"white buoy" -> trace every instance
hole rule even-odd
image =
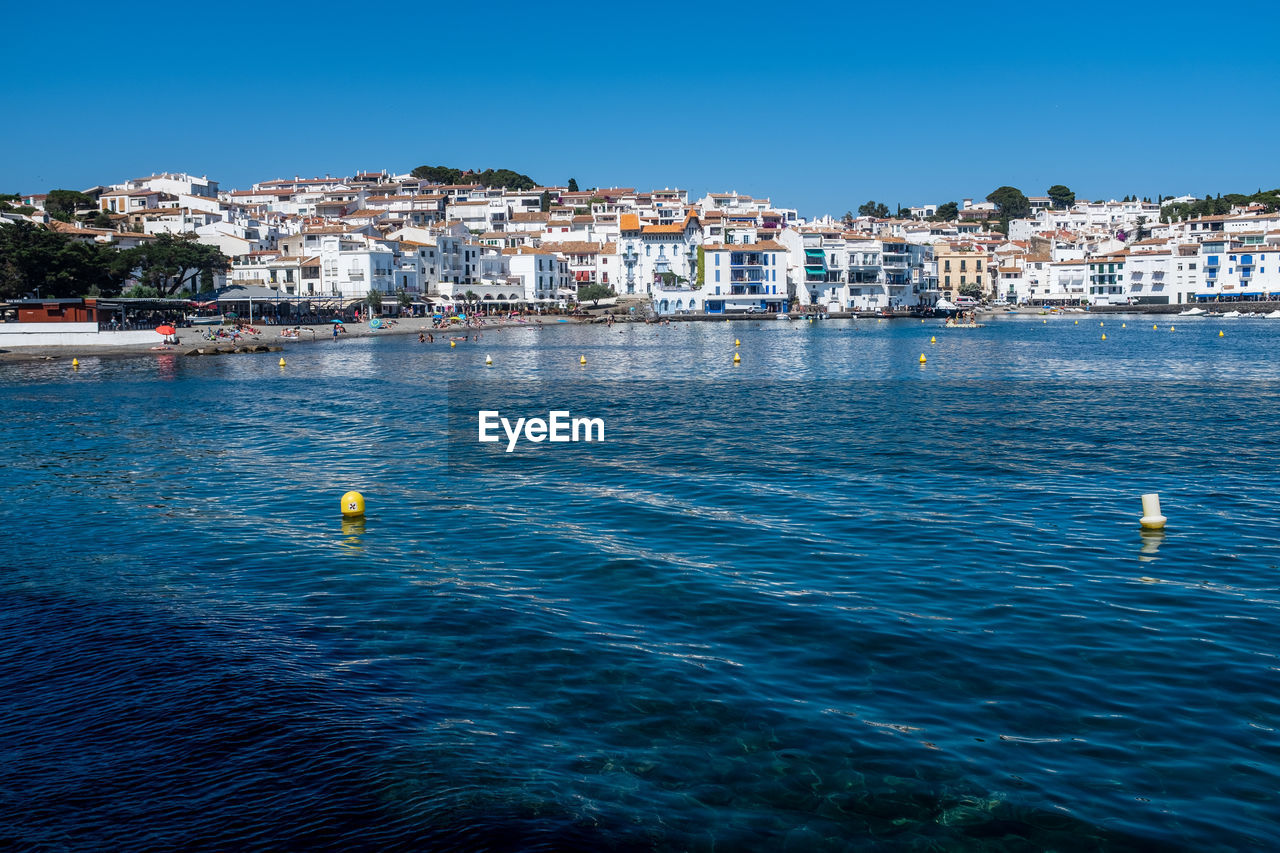
[[[1143,517],[1139,520],[1142,527],[1149,530],[1162,530],[1166,523],[1166,519],[1161,513],[1160,501],[1158,493],[1142,494]]]

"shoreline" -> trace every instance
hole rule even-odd
[[[208,332],[233,327],[204,325],[178,328],[177,343],[136,346],[127,345],[35,346],[0,350],[0,362],[50,360],[84,356],[116,358],[166,354],[173,355],[189,355],[200,349],[230,352],[237,347],[260,347],[287,348],[293,345],[333,339],[332,323],[271,326],[253,325],[256,334],[242,333],[238,342],[229,337],[210,340],[203,336]],[[518,320],[496,319],[486,322],[479,328],[468,326],[433,327],[427,318],[410,318],[394,320],[395,325],[372,330],[365,322],[344,324],[345,332],[339,333],[339,340],[403,335],[434,334],[438,339],[516,328],[533,328],[540,329],[565,325],[587,325],[592,321],[574,317],[553,316],[550,322],[544,317]],[[299,329],[299,336],[282,336],[283,331]]]

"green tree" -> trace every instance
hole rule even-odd
[[[111,228],[113,224],[111,217],[104,211],[100,210],[89,222],[95,227],[105,229]]]
[[[584,286],[580,289],[578,296],[580,301],[596,301],[607,298],[612,297],[616,295],[612,288],[607,285],[596,283],[592,283]]]
[[[44,205],[46,212],[54,219],[65,222],[73,221],[75,210],[79,208],[94,208],[94,200],[87,195],[79,191],[60,189],[54,189],[47,194]]]
[[[976,299],[980,299],[984,296],[981,286],[976,283],[970,282],[960,286],[959,291],[959,295]]]
[[[528,190],[537,186],[537,182],[528,176],[508,169],[487,169],[482,172],[471,175],[472,181],[487,187],[499,187],[516,190]]]
[[[698,245],[696,252],[697,271],[696,276],[696,287],[699,289],[705,285],[706,272],[705,249],[702,245]]]
[[[42,297],[71,298],[83,295],[93,288],[105,295],[118,295],[124,275],[114,262],[118,256],[115,250],[95,243],[83,243],[31,222],[0,223],[0,299],[18,298],[37,293]]]
[[[372,288],[367,292],[365,301],[370,307],[374,314],[380,314],[382,309],[383,299],[381,291]]]
[[[949,201],[938,206],[932,219],[945,222],[957,220],[959,211],[957,202],[953,201]]]
[[[411,176],[420,180],[425,180],[439,184],[456,184],[461,183],[463,174],[461,170],[444,166],[429,166],[423,165],[412,170]]]
[[[986,200],[995,204],[1002,220],[1026,217],[1030,212],[1030,204],[1026,196],[1017,188],[1010,186],[1001,186],[987,195]]]
[[[574,177],[569,178],[567,188],[569,192],[578,192],[579,190],[578,183]]]
[[[403,287],[398,289],[396,294],[398,305],[402,308],[408,308],[412,303],[412,297]]]
[[[869,200],[858,207],[858,216],[878,218],[887,218],[889,214],[889,207],[883,203],[878,203],[873,200]]]
[[[228,265],[228,258],[215,247],[198,242],[191,238],[162,233],[155,240],[119,253],[121,262],[139,272],[139,281],[157,288],[162,296],[171,296],[183,290],[205,272],[226,269]]]
[[[548,212],[550,208],[550,192],[545,190],[540,194],[539,207],[540,212]]]
[[[1066,209],[1071,207],[1075,202],[1076,197],[1074,192],[1064,185],[1059,184],[1050,187],[1047,192],[1052,204],[1055,209]]]
[[[843,225],[847,228],[852,227],[855,218],[852,211],[847,210],[841,220]]]

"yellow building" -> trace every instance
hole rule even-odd
[[[943,297],[949,301],[954,301],[960,294],[965,285],[976,285],[981,289],[982,299],[991,296],[993,280],[993,271],[991,257],[968,246],[957,246],[937,245],[934,254],[937,265],[938,287]]]

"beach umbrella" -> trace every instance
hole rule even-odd
[[[382,322],[379,318],[375,318],[370,320],[368,325],[372,329],[378,329],[382,326]]]
[[[234,312],[226,312],[223,317],[234,319],[238,319],[238,314]]]
[[[155,328],[155,331],[161,335],[168,336],[176,334],[176,329],[171,325],[161,325]]]
[[[333,319],[330,323],[342,325],[345,322],[341,319]]]

